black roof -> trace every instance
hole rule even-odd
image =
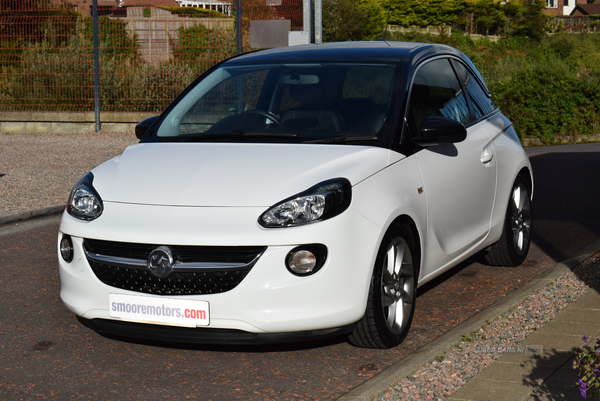
[[[422,59],[441,54],[449,54],[466,59],[463,53],[454,48],[447,45],[405,42],[394,42],[372,41],[370,42],[346,42],[300,45],[263,50],[244,54],[230,59],[225,63],[250,62],[286,61],[300,60],[304,61],[311,60],[355,60],[368,59],[374,61],[378,60],[395,61],[410,60],[415,63]]]

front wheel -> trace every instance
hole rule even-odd
[[[519,175],[516,180],[513,186],[506,214],[501,238],[485,250],[484,256],[488,264],[496,266],[517,266],[523,263],[527,256],[529,249],[531,240],[532,220],[532,215],[531,196],[528,183],[524,175]]]
[[[419,256],[416,251],[414,234],[409,226],[396,224],[387,231],[380,247],[373,272],[365,314],[355,327],[349,338],[350,342],[355,346],[369,348],[392,348],[401,343],[407,335],[413,318],[416,298],[416,290],[418,278],[418,265]]]

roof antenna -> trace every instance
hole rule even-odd
[[[384,29],[383,37],[383,41],[387,43],[386,40],[386,36],[389,19],[391,8],[391,0],[389,0],[388,5],[388,12]]]

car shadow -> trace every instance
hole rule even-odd
[[[558,262],[562,261],[592,242],[600,236],[600,211],[597,206],[600,198],[600,152],[572,152],[566,153],[552,152],[530,156],[534,178],[533,229],[532,241],[548,255]]]
[[[140,338],[134,336],[130,337],[103,332],[97,330],[95,324],[89,320],[77,317],[78,321],[87,328],[100,336],[113,341],[162,348],[182,350],[205,351],[235,353],[255,353],[286,352],[301,351],[313,349],[324,348],[347,343],[347,335],[339,335],[322,338],[309,339],[302,341],[262,344],[235,344],[193,343],[179,342],[172,340],[170,341],[152,340]]]
[[[225,345],[215,344],[201,344],[179,343],[160,341],[154,341],[111,335],[95,332],[99,335],[111,340],[126,343],[178,350],[201,351],[232,353],[275,353],[303,351],[330,347],[342,344],[347,344],[347,335],[314,340],[309,340],[302,342],[260,345],[245,345],[229,344]]]

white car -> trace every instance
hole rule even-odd
[[[445,45],[383,42],[347,42],[272,49],[234,57],[211,68],[184,90],[161,115],[139,123],[135,131],[141,141],[82,177],[74,187],[61,223],[58,242],[62,300],[75,315],[99,332],[164,341],[260,344],[347,334],[350,342],[359,347],[387,348],[397,346],[407,335],[415,308],[417,288],[481,250],[490,264],[516,266],[527,257],[531,235],[532,169],[512,124],[494,104],[480,74],[464,54]]]

